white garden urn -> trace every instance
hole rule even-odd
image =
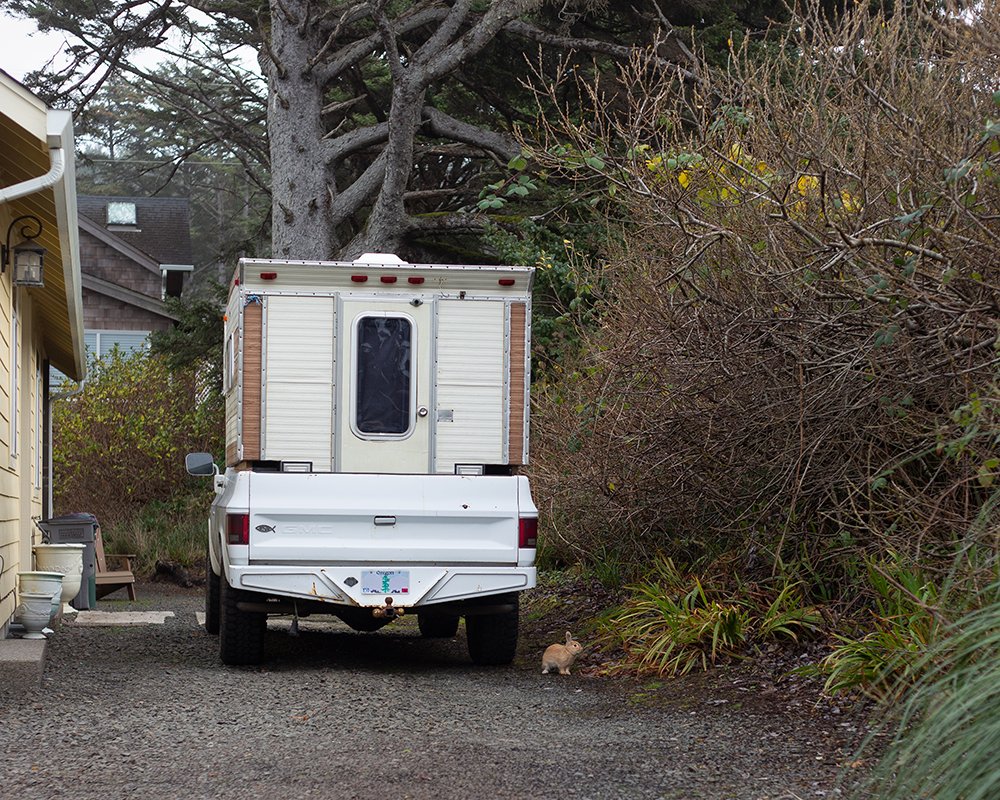
[[[64,576],[61,572],[40,571],[18,572],[18,584],[20,593],[44,593],[50,595],[53,615],[57,614],[61,606],[61,595]]]
[[[51,616],[51,595],[43,593],[22,592],[19,597],[21,602],[14,614],[26,630],[21,638],[32,639],[42,639],[46,638],[42,632],[49,623]]]
[[[58,572],[64,576],[62,586],[61,601],[65,603],[72,599],[79,593],[82,581],[84,544],[66,543],[68,544],[43,544],[35,545],[33,549],[35,556],[36,567],[39,571]]]

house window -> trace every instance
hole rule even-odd
[[[356,328],[354,422],[356,431],[367,438],[393,437],[401,438],[409,434],[412,423],[411,402],[413,395],[413,371],[412,325],[410,319],[400,316],[379,315],[359,317]]]
[[[148,349],[149,331],[121,331],[87,330],[85,334],[85,345],[88,353],[98,358],[104,358],[116,348],[124,355],[130,354],[134,351]]]
[[[136,207],[135,203],[125,202],[109,202],[107,205],[107,225],[124,225],[133,226],[137,225],[137,220]]]

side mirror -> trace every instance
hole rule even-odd
[[[218,474],[218,469],[214,463],[212,455],[208,453],[199,452],[187,454],[185,458],[185,466],[188,473],[195,476],[212,476]]]

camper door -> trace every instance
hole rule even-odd
[[[430,471],[430,402],[432,358],[431,303],[368,299],[342,299],[339,336],[344,345],[338,396],[337,464],[339,472],[425,473]]]

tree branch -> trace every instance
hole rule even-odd
[[[386,153],[382,152],[359,177],[348,188],[336,195],[331,208],[330,214],[331,224],[335,226],[340,225],[360,209],[363,204],[374,194],[378,191],[383,181],[385,174],[387,159]]]
[[[424,124],[423,132],[428,135],[440,138],[445,138],[458,142],[475,146],[499,155],[508,160],[520,153],[520,147],[514,140],[502,133],[491,131],[466,123],[430,106],[423,106],[422,113]]]
[[[548,32],[522,20],[515,19],[505,25],[505,31],[542,44],[566,50],[582,50],[609,56],[622,61],[630,59],[636,51],[634,47],[618,45],[600,40],[562,36]],[[665,68],[677,71],[685,80],[700,83],[701,79],[696,73],[674,62],[652,54],[649,59],[649,63]]]
[[[331,163],[339,161],[359,151],[378,144],[382,144],[388,139],[389,127],[387,121],[373,126],[355,129],[330,140],[327,149],[328,157]]]
[[[368,57],[377,50],[381,41],[381,33],[377,31],[340,49],[335,49],[336,57],[321,66],[317,64],[315,71],[318,80],[325,83],[333,80],[350,67]],[[402,35],[445,18],[449,9],[437,7],[423,9],[393,20],[393,29],[397,36]]]
[[[477,54],[494,39],[498,32],[519,16],[534,10],[542,5],[542,0],[497,0],[465,35],[427,62],[426,86],[455,70],[462,62]]]

